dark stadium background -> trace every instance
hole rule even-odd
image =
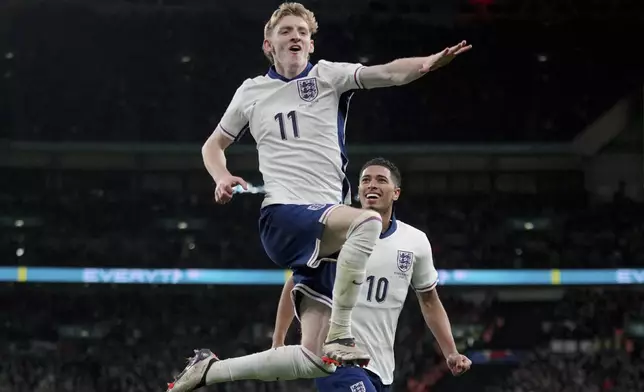
[[[405,56],[428,55],[466,38],[475,48],[445,68],[409,86],[355,94],[347,127],[352,182],[363,161],[379,155],[397,162],[403,173],[403,192],[397,217],[428,232],[444,284],[440,288],[460,349],[474,360],[473,370],[458,379],[450,376],[413,300],[405,307],[398,331],[395,391],[631,392],[644,391],[644,155],[644,51],[644,2],[637,0],[371,0],[302,1],[315,12],[321,26],[314,58],[374,64]],[[268,349],[282,275],[260,249],[256,224],[262,194],[241,194],[226,208],[212,204],[213,185],[201,162],[200,147],[218,121],[235,89],[245,78],[266,72],[267,64],[260,49],[263,24],[279,1],[137,0],[1,0],[0,11],[0,392],[159,392],[193,348],[207,346],[224,357]],[[261,189],[252,137],[247,137],[230,150],[229,167]],[[284,383],[237,383],[208,388],[212,391],[309,391],[311,381]],[[193,278],[206,280],[238,270],[241,284],[179,284]],[[209,278],[187,269],[216,269]],[[261,270],[256,283],[248,280],[253,270]],[[298,340],[295,326],[290,341]]]

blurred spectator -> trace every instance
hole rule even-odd
[[[264,254],[257,231],[257,222],[262,196],[247,194],[237,196],[232,204],[223,207],[213,205],[211,191],[183,190],[170,191],[141,189],[141,182],[131,173],[117,173],[115,182],[106,181],[99,187],[83,181],[84,177],[68,172],[62,186],[50,186],[58,181],[56,176],[42,176],[32,171],[24,170],[18,173],[3,172],[12,180],[11,187],[0,192],[0,263],[5,265],[54,266],[225,268],[277,268]],[[422,195],[406,191],[396,207],[398,218],[426,231],[432,243],[437,266],[444,269],[463,268],[610,268],[644,265],[644,206],[635,202],[625,203],[592,204],[576,194],[555,196],[492,193],[460,196]]]
[[[193,348],[210,347],[222,357],[238,356],[270,347],[279,287],[237,287],[105,286],[10,285],[0,287],[3,300],[3,323],[0,327],[0,344],[4,347],[0,370],[0,391],[23,392],[39,391],[44,392],[132,392],[162,390],[164,381],[183,367],[182,359],[190,354]],[[458,346],[476,360],[471,374],[456,378],[449,376],[438,348],[426,327],[414,301],[409,301],[401,316],[395,347],[397,360],[395,391],[467,391],[475,384],[477,389],[491,392],[588,391],[637,392],[644,386],[644,353],[640,345],[634,350],[628,348],[627,339],[615,340],[614,330],[623,330],[625,318],[613,316],[627,313],[643,321],[642,295],[639,291],[574,289],[557,302],[530,302],[504,303],[497,300],[480,303],[469,298],[463,290],[441,290],[443,301],[450,316]],[[230,392],[240,390],[255,392],[311,391],[311,381],[264,383],[244,382],[218,385],[207,390]],[[497,322],[498,318],[511,319],[516,310],[508,305],[529,308],[543,323],[533,343],[534,319],[522,316],[506,324]],[[480,352],[498,347],[497,335],[503,338],[503,352],[512,354],[513,360],[495,364],[493,355],[483,362]],[[558,324],[570,326],[570,320],[575,320],[577,330],[590,331],[581,335],[561,335]],[[581,344],[562,350],[552,343],[561,340],[603,342],[586,346]],[[601,297],[605,300],[594,303],[596,317],[575,304]],[[299,329],[294,325],[288,338],[292,344],[298,341]]]

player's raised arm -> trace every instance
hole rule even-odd
[[[429,72],[440,68],[448,64],[457,56],[470,50],[473,47],[465,41],[462,42],[433,55],[426,57],[404,58],[396,60],[386,64],[364,67],[360,70],[358,75],[360,83],[366,88],[375,88],[397,86],[404,85],[416,80]]]
[[[436,339],[446,360],[448,366],[453,375],[458,375],[468,370],[471,365],[471,361],[466,357],[458,352],[452,333],[451,326],[449,318],[439,297],[436,288],[438,281],[438,274],[434,266],[431,246],[427,240],[427,251],[421,254],[419,254],[415,263],[412,278],[412,285],[417,294],[422,314],[427,325]]]
[[[247,190],[247,184],[242,178],[231,175],[226,166],[226,159],[224,151],[234,142],[241,138],[248,128],[248,120],[245,115],[242,104],[243,98],[244,83],[236,92],[221,120],[215,130],[206,141],[202,148],[202,156],[204,161],[204,165],[216,184],[215,199],[216,203],[225,204],[233,197],[233,189],[236,185],[240,185]]]
[[[293,305],[291,298],[291,292],[294,286],[293,278],[291,277],[284,285],[278,305],[274,331],[273,335],[272,346],[274,348],[279,347],[284,345],[287,333],[295,315]]]

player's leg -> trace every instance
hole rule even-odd
[[[367,354],[355,346],[350,330],[352,310],[356,305],[362,284],[365,278],[366,264],[382,231],[382,223],[380,215],[374,211],[353,208],[346,206],[339,206],[331,210],[326,220],[320,248],[320,256],[325,256],[341,248],[337,261],[336,277],[333,288],[333,303],[329,333],[324,348],[324,355],[329,359],[339,363],[350,362],[367,363],[370,358]]]
[[[335,370],[335,366],[324,364],[320,357],[322,344],[326,336],[330,314],[330,308],[326,305],[310,298],[303,297],[300,304],[300,318],[302,330],[302,345],[285,346],[241,357],[220,360],[208,349],[196,350],[196,356],[190,360],[189,364],[173,383],[168,385],[168,391],[175,392],[182,392],[193,391],[206,385],[243,380],[251,380],[270,381],[319,378],[332,374]]]
[[[313,353],[320,359],[322,355],[322,346],[328,333],[329,321],[331,311],[330,307],[320,302],[304,296],[303,295],[298,307],[300,310],[299,315],[302,333],[301,345],[305,348]],[[329,369],[334,370],[334,367],[329,367]]]
[[[269,257],[279,265],[294,269],[295,291],[294,299],[298,299],[298,315],[302,323],[303,345],[281,347],[242,357],[224,360],[220,360],[207,349],[197,350],[196,355],[175,381],[169,385],[168,391],[175,392],[191,391],[208,384],[247,379],[268,381],[321,377],[335,370],[335,366],[325,365],[319,356],[329,325],[331,293],[335,270],[335,264],[331,269],[327,263],[320,266],[318,256],[324,223],[333,205],[280,205],[263,208],[260,220],[260,234],[262,242]]]
[[[331,309],[331,293],[335,276],[336,264],[335,260],[331,262],[323,262],[315,269],[297,269],[293,275],[295,283],[292,295],[297,315],[301,322],[302,328],[302,345],[311,349],[318,347],[317,353],[321,354],[321,347],[327,336],[328,332]],[[371,381],[365,369],[354,367],[338,367],[334,373],[324,377],[316,378],[315,383],[319,392],[380,392]],[[307,313],[301,314],[300,309],[307,309]]]
[[[380,392],[376,386],[372,382],[364,369],[355,367],[338,367],[335,373],[327,377],[315,379],[316,388],[318,392]]]

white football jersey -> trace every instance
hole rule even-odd
[[[385,385],[392,384],[395,366],[394,349],[395,336],[399,317],[409,290],[410,285],[417,293],[433,290],[438,282],[438,273],[434,266],[431,245],[425,233],[411,226],[393,218],[390,227],[377,242],[367,265],[367,276],[362,288],[358,302],[352,314],[352,332],[358,344],[370,354],[372,359],[367,369],[378,375]]]
[[[262,206],[273,204],[327,204],[350,203],[349,182],[345,174],[348,161],[345,149],[345,127],[349,104],[353,91],[362,88],[359,77],[362,64],[337,63],[321,60],[314,66],[309,64],[303,72],[292,80],[286,79],[271,68],[266,75],[248,79],[238,88],[217,129],[233,140],[238,140],[248,128],[257,144],[259,160],[259,169],[263,177],[266,195]]]

